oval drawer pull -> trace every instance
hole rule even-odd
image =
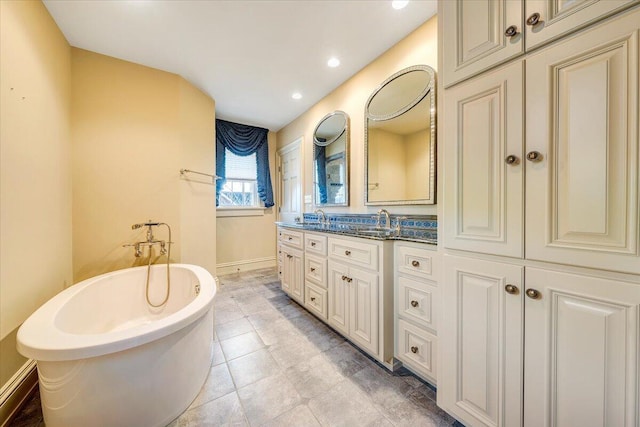
[[[505,287],[505,291],[510,294],[516,294],[518,293],[518,289],[517,286],[509,284],[508,283]]]
[[[514,25],[512,25],[508,27],[507,28],[505,31],[505,36],[509,37],[513,37],[518,34],[517,27]]]
[[[412,308],[413,306],[414,308],[419,306],[419,305],[418,301],[414,300],[412,300],[410,304],[411,304]]]
[[[411,348],[411,352],[415,354],[417,354],[419,350],[417,346],[412,346]]]
[[[526,24],[530,26],[534,26],[538,24],[541,20],[541,16],[540,14],[536,12],[527,18],[526,23]]]
[[[540,292],[534,289],[531,288],[526,290],[526,294],[529,298],[534,299],[539,299],[541,296]]]
[[[420,262],[416,260],[413,260],[411,264],[412,266],[417,268],[418,267],[420,266]]]

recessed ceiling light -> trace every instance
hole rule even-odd
[[[402,9],[407,6],[408,2],[408,0],[396,0],[392,1],[392,7],[397,10]]]
[[[297,92],[295,92],[292,94],[292,98],[296,100],[298,100],[302,98],[302,97],[301,93]]]
[[[338,58],[334,57],[333,57],[328,60],[327,65],[332,68],[338,67],[340,65],[340,61]]]

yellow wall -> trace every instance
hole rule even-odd
[[[215,188],[211,181],[198,179],[182,180],[178,171],[183,168],[213,173],[215,163],[214,138],[214,102],[176,75],[87,51],[72,48],[72,125],[73,159],[73,256],[74,280],[79,281],[102,273],[145,263],[145,259],[134,259],[133,249],[121,245],[145,239],[145,229],[131,231],[131,225],[151,219],[168,223],[172,228],[172,261],[200,264],[215,275]],[[156,238],[169,239],[163,228],[156,233]]]
[[[404,139],[406,173],[405,171],[406,187],[406,199],[417,199],[425,197],[429,190],[429,181],[424,179],[424,173],[430,169],[430,138],[431,134],[430,130],[422,130],[409,135],[406,135]],[[429,148],[425,150],[425,141],[429,141]]]
[[[276,237],[275,226],[276,216],[274,208],[264,210],[264,215],[258,216],[226,217],[218,216],[216,237],[217,245],[217,261],[219,274],[242,271],[271,266],[275,266],[275,259]],[[275,170],[276,136],[274,132],[269,132],[268,136],[270,169],[274,196],[276,191]]]
[[[313,150],[311,149],[312,135],[316,125],[326,114],[336,110],[344,110],[350,117],[351,122],[350,155],[350,206],[345,208],[331,207],[328,212],[346,212],[359,213],[376,212],[381,206],[364,206],[364,106],[369,96],[387,77],[404,68],[419,64],[426,64],[437,70],[437,21],[435,16],[375,60],[304,113],[277,133],[278,149],[304,135],[304,169],[303,190],[304,194],[313,194],[312,159]],[[436,205],[422,206],[394,206],[388,207],[392,213],[419,214],[436,214]],[[313,212],[313,205],[305,204],[305,212]]]
[[[70,96],[70,46],[41,2],[0,1],[0,194],[0,366],[0,388],[26,360],[15,351],[15,330],[35,309],[72,282],[71,250],[71,208],[72,198],[69,112]]]

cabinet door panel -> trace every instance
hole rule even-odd
[[[448,220],[443,223],[444,247],[516,257],[522,257],[523,189],[523,166],[521,161],[523,148],[523,62],[518,62],[447,90],[444,102],[444,114],[447,119],[444,126],[445,159],[444,216]],[[504,159],[512,154],[519,160],[509,165]]]
[[[379,317],[378,312],[378,275],[351,267],[349,268],[349,285],[350,289],[349,308],[350,312],[349,335],[352,340],[364,348],[375,354],[378,354],[378,321]]]
[[[440,371],[438,377],[438,405],[462,420],[466,425],[495,426],[520,426],[522,419],[522,293],[509,294],[504,290],[507,284],[520,288],[523,281],[523,268],[519,266],[445,255],[444,259],[443,312],[439,335],[441,351]]]
[[[303,254],[301,251],[293,250],[291,252],[292,258],[290,259],[292,276],[290,291],[290,295],[296,299],[302,304],[304,304],[304,277]]]
[[[527,60],[527,150],[542,153],[541,161],[527,163],[527,216],[526,257],[532,259],[640,273],[640,249],[638,239],[638,75],[638,36],[640,25],[640,11],[544,50]]]
[[[523,15],[523,6],[521,0],[475,0],[473,1],[445,1],[439,2],[439,17],[442,21],[441,26],[447,30],[447,37],[443,37],[443,78],[444,86],[448,87],[453,84],[525,52],[522,34]],[[516,26],[519,34],[510,38],[505,35],[505,30],[512,25]]]
[[[526,0],[525,5],[525,17],[529,17],[535,13],[539,13],[541,22],[534,26],[526,25],[526,49],[528,50],[553,40],[621,10],[639,3],[639,0]]]
[[[328,316],[330,325],[345,335],[348,335],[349,331],[348,317],[349,313],[349,289],[348,284],[343,277],[347,277],[348,271],[348,267],[343,264],[329,260],[328,263],[328,309],[329,311]]]
[[[526,268],[527,286],[541,292],[541,297],[537,299],[525,298],[525,427],[578,426],[589,427],[616,426],[638,426],[638,358],[640,310],[640,285],[533,268]]]

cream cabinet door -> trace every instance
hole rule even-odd
[[[523,282],[523,267],[449,255],[444,255],[444,272],[442,321],[439,332],[440,347],[437,404],[468,426],[493,426],[516,427],[522,425],[522,399],[523,295],[521,286]]]
[[[330,260],[328,262],[328,318],[329,324],[344,335],[349,335],[349,286],[346,280],[348,272],[348,267],[341,263]]]
[[[446,248],[459,249],[521,258],[523,254],[523,155],[523,62],[519,61],[506,67],[501,68],[447,90],[444,100],[444,155],[444,204],[443,241]]]
[[[640,285],[573,274],[553,272],[535,268],[526,268],[527,288],[540,293],[537,299],[525,298],[525,362],[524,423],[526,427],[636,427],[640,424],[638,403],[640,330]]]
[[[378,312],[378,275],[355,268],[349,267],[347,282],[350,288],[349,309],[349,337],[357,344],[374,354],[378,354],[378,321],[379,317]]]
[[[283,290],[292,297],[304,303],[303,253],[299,250],[282,245],[281,247],[282,257],[281,282],[281,286]]]
[[[526,49],[528,50],[548,42],[568,33],[572,32],[623,9],[640,3],[640,0],[525,0],[525,27]]]
[[[438,18],[440,22],[440,28],[447,32],[442,41],[443,55],[443,71],[441,75],[446,88],[453,84],[470,77],[520,54],[524,53],[523,30],[523,0],[480,0],[468,1],[448,0],[439,2]],[[515,29],[515,35],[510,37],[505,34],[506,30],[512,25]]]
[[[621,18],[588,31],[577,37],[557,43],[527,58],[526,107],[526,144],[527,148],[526,185],[526,258],[610,270],[640,273],[640,250],[638,226],[638,198],[639,194],[638,159],[638,88],[640,76],[638,72],[640,16],[640,9]]]

